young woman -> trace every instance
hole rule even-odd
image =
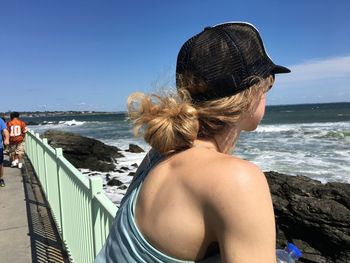
[[[252,131],[256,129],[264,114],[266,92],[273,86],[275,74],[291,72],[287,68],[275,65],[266,53],[258,31],[249,23],[233,22],[207,28],[187,41],[182,47],[178,56],[176,74],[177,94],[164,96],[135,93],[128,98],[129,117],[135,124],[135,134],[141,133],[152,148],[140,166],[122,202],[109,236],[95,262],[233,262],[241,263],[248,262],[271,263],[276,262],[275,253],[275,225],[273,208],[267,182],[261,170],[249,161],[243,160],[231,154],[241,131]]]

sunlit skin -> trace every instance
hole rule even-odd
[[[266,94],[262,94],[261,97],[256,99],[258,101],[254,102],[253,101],[254,109],[250,112],[245,115],[249,114],[249,116],[245,116],[245,118],[241,121],[245,123],[241,123],[242,130],[247,131],[253,131],[257,128],[263,117],[265,112],[266,100]]]
[[[194,147],[176,154],[171,155],[151,170],[143,184],[136,205],[136,222],[144,237],[155,247],[169,256],[184,260],[200,260],[220,251],[221,262],[243,263],[262,262],[275,263],[275,223],[271,198],[266,178],[260,169],[251,163],[228,154],[237,140],[242,130],[249,131],[255,130],[263,117],[265,109],[265,95],[257,98],[257,102],[250,112],[245,113],[235,127],[228,128],[209,139],[199,139],[194,142]]]

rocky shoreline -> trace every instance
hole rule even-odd
[[[292,176],[275,172],[265,172],[270,187],[275,213],[277,232],[277,247],[284,247],[288,241],[297,245],[304,254],[299,262],[332,263],[343,263],[350,262],[350,184],[342,183],[322,183],[304,176]],[[80,168],[85,175],[101,175],[104,179],[104,187],[109,197],[116,203],[120,202],[137,167],[137,162],[126,166],[119,163],[118,159],[123,158],[125,154],[131,152],[141,154],[143,150],[136,145],[130,145],[128,149],[122,150],[93,139],[66,132],[49,130],[41,136],[47,138],[52,147],[61,147],[65,156],[75,167]]]
[[[266,172],[274,207],[277,229],[277,247],[283,247],[287,241],[295,244],[300,248],[303,253],[303,258],[300,262],[314,262],[321,263],[332,262],[341,263],[350,262],[350,184],[340,183],[322,183],[304,176],[290,176],[273,172]]]

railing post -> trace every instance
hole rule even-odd
[[[35,135],[37,143],[37,149],[36,147],[37,157],[36,159],[37,163],[37,173],[40,179],[40,182],[46,196],[46,180],[43,167],[43,153],[44,151],[41,138],[39,133],[35,133]]]
[[[33,133],[31,133],[29,137],[30,139],[30,157],[32,165],[34,166],[33,163],[34,150],[34,146]]]
[[[25,138],[25,144],[26,142],[25,148],[26,146],[25,150],[27,155],[29,159],[29,161],[32,157],[31,151],[32,149],[31,140],[32,142],[31,137],[32,136],[28,135]]]
[[[27,135],[25,138],[25,153],[27,156],[30,161],[31,156],[30,151],[31,146],[30,148],[30,139],[31,139],[30,135]],[[28,131],[30,132],[29,128]]]
[[[44,169],[44,173],[46,185],[46,197],[50,204],[49,189],[48,176],[47,159],[47,152],[46,150],[48,146],[48,142],[47,138],[43,138],[42,141],[44,146],[43,149],[43,153]]]
[[[63,194],[61,177],[60,175],[60,171],[59,158],[63,157],[63,153],[62,148],[57,148],[55,149],[56,155],[56,164],[57,168],[56,171],[58,186],[59,205],[60,215],[60,223],[61,235],[63,241],[65,236],[64,217],[64,212],[62,198]]]
[[[100,211],[96,203],[95,195],[100,194],[101,194],[103,190],[102,185],[102,178],[100,177],[90,177],[89,179],[90,189],[90,193],[92,217],[93,237],[94,257],[96,257],[98,253],[102,246],[102,242],[103,242],[101,238],[102,234],[101,233],[101,222]]]
[[[34,141],[34,145],[33,150],[34,148],[33,157],[33,165],[34,169],[37,174],[37,175],[39,178],[40,179],[41,179],[40,176],[39,172],[38,174],[37,161],[37,147],[38,149],[37,145],[38,143],[36,139],[36,135],[34,134],[33,133]]]

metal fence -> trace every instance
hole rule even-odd
[[[104,195],[102,187],[102,177],[86,177],[63,157],[62,148],[55,149],[48,145],[47,139],[41,139],[38,134],[28,131],[26,135],[26,153],[34,168],[51,209],[55,221],[59,232],[68,252],[71,262],[82,263],[88,263],[93,261],[106,239],[115,215],[117,211],[117,207]]]

